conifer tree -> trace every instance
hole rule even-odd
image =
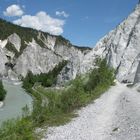
[[[3,101],[5,98],[6,94],[6,90],[4,89],[2,81],[0,81],[0,101]]]

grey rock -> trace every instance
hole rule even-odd
[[[98,42],[93,50],[85,56],[85,60],[88,64],[89,62],[89,68],[92,67],[91,65],[93,61],[94,62],[96,56],[101,56],[99,57],[107,58],[108,64],[112,67],[117,71],[116,76],[117,79],[122,82],[125,81],[130,82],[134,82],[134,80],[138,66],[140,58],[140,33],[140,5],[137,5],[134,11],[129,15],[127,19],[126,19],[119,25],[113,30],[110,32]]]
[[[138,75],[140,59],[140,4],[138,4],[132,13],[120,24],[113,30],[109,32],[106,36],[99,40],[93,49],[85,48],[83,50],[73,45],[68,41],[60,37],[42,33],[44,32],[38,32],[32,42],[28,42],[25,40],[27,47],[23,50],[22,54],[17,58],[15,58],[13,53],[6,50],[5,46],[8,41],[12,43],[18,51],[20,51],[21,43],[20,36],[15,33],[11,34],[8,38],[0,42],[1,50],[0,48],[1,67],[0,74],[8,73],[5,67],[5,63],[9,62],[6,56],[10,56],[12,58],[12,62],[15,66],[11,70],[18,75],[25,77],[28,71],[32,71],[33,74],[46,73],[54,68],[60,62],[64,60],[68,60],[68,63],[63,69],[58,76],[57,84],[63,84],[68,81],[74,79],[78,75],[86,73],[95,68],[95,61],[97,57],[106,58],[109,65],[116,70],[116,78],[121,82],[129,82],[133,83],[135,80],[135,83],[140,81],[140,79]],[[43,44],[40,46],[39,44]]]
[[[23,52],[18,58],[16,61],[16,64],[14,68],[15,72],[19,75],[22,75],[24,78],[29,70],[30,71],[34,74],[46,73],[53,69],[57,64],[63,60],[60,56],[58,56],[53,52],[50,50],[46,48],[43,48],[38,45],[34,39],[33,40],[33,41],[29,43],[27,47]]]
[[[13,44],[15,48],[16,48],[19,53],[21,45],[21,40],[19,36],[15,33],[14,33],[8,37],[8,41]]]
[[[7,63],[8,60],[5,54],[5,53],[1,47],[1,44],[0,46],[0,77],[3,76],[5,76],[6,72],[5,63]]]

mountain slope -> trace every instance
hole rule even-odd
[[[63,84],[68,81],[75,78],[79,74],[88,72],[95,67],[94,62],[97,57],[101,57],[106,58],[109,65],[115,69],[116,73],[116,77],[119,81],[124,82],[129,82],[133,83],[135,81],[136,83],[140,81],[139,74],[140,47],[140,4],[138,4],[132,13],[119,25],[100,40],[99,41],[92,50],[87,47],[77,47],[73,45],[67,40],[60,36],[55,36],[39,31],[28,28],[24,28],[7,22],[3,20],[0,20],[0,52],[1,66],[0,75],[8,76],[11,79],[17,79],[21,74],[24,78],[28,71],[32,71],[33,74],[46,73],[51,70],[60,62],[64,60],[68,60],[67,64],[58,76],[58,84]]]
[[[0,22],[0,49],[1,67],[0,74],[10,78],[11,79],[18,79],[19,75],[25,77],[28,71],[32,71],[33,74],[46,73],[51,70],[57,65],[64,60],[68,60],[68,65],[71,65],[71,69],[65,68],[69,74],[65,74],[65,72],[63,72],[62,76],[58,76],[60,77],[58,81],[58,83],[62,81],[69,80],[75,78],[76,74],[77,74],[80,67],[80,64],[84,55],[92,49],[89,48],[79,47],[72,45],[69,41],[65,39],[61,36],[54,36],[43,32],[28,28],[25,28],[12,24],[1,19]]]
[[[126,19],[119,25],[113,30],[110,32],[104,37],[96,44],[95,48],[85,56],[85,62],[83,62],[83,68],[85,64],[85,63],[91,65],[93,62],[96,56],[106,57],[109,64],[111,66],[116,70],[116,77],[119,81],[124,82],[133,82],[135,78],[136,72],[137,71],[140,58],[140,4],[138,4],[134,10],[128,17],[127,19]]]

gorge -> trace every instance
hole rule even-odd
[[[22,131],[27,140],[34,140],[36,129],[44,127],[55,126],[68,122],[76,115],[72,112],[81,107],[85,106],[93,100],[98,99],[95,104],[93,103],[83,110],[87,112],[87,115],[81,115],[80,118],[63,127],[49,128],[49,132],[44,135],[44,140],[48,139],[59,140],[61,134],[64,132],[66,126],[66,132],[64,136],[62,135],[61,136],[61,140],[71,139],[71,137],[75,139],[78,138],[79,140],[84,139],[87,134],[91,140],[94,139],[90,132],[81,134],[83,125],[85,130],[87,125],[93,134],[93,129],[99,140],[104,136],[104,140],[108,138],[116,138],[124,139],[123,129],[121,134],[121,135],[113,134],[122,129],[118,128],[122,126],[120,117],[124,122],[125,127],[124,129],[130,131],[125,123],[129,123],[129,120],[138,122],[139,113],[138,109],[139,105],[137,98],[138,93],[135,88],[130,89],[125,85],[130,84],[139,86],[140,78],[140,3],[138,3],[132,13],[121,23],[117,27],[102,38],[101,38],[93,48],[76,46],[70,43],[70,41],[61,36],[57,36],[44,32],[29,28],[22,27],[0,19],[0,78],[9,80],[3,82],[5,88],[8,92],[5,102],[5,106],[0,109],[0,122],[21,114],[21,109],[27,104],[31,109],[33,105],[33,112],[31,115],[27,114],[23,118],[12,125],[13,131],[8,129],[3,135],[1,130],[0,137],[4,136],[12,132],[12,139],[15,135],[14,129],[16,130],[17,134],[15,140],[20,132],[21,128],[19,127],[23,126]],[[23,81],[23,86],[27,92],[35,98],[34,100],[21,88],[21,85],[13,85],[11,84],[18,81]],[[119,108],[124,116],[130,115],[132,118],[122,117],[118,110]],[[137,131],[134,130],[134,134],[139,132],[139,126],[136,124]],[[85,121],[85,117],[88,124],[80,123],[82,119]],[[114,85],[116,82],[116,86],[112,87],[108,92],[109,87]],[[109,126],[107,132],[105,129],[106,124]],[[122,108],[123,104],[126,108],[126,111]],[[133,112],[138,116],[133,117]],[[13,107],[17,112],[12,111]],[[68,135],[71,133],[75,135],[72,136]],[[135,138],[140,138],[138,134]],[[115,132],[112,134],[112,128]],[[93,114],[92,118],[88,117]],[[91,128],[96,125],[95,129]],[[76,126],[78,122],[78,130]],[[12,83],[7,82],[12,80]],[[105,95],[100,95],[105,92]],[[32,100],[34,101],[32,105],[31,106]],[[102,118],[107,115],[107,118]],[[93,112],[92,107],[95,112]],[[119,126],[115,125],[120,124]]]

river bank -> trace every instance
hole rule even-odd
[[[7,92],[6,98],[5,98],[4,102],[0,102],[0,125],[5,121],[10,119],[20,117],[22,114],[22,108],[26,106],[27,105],[31,110],[32,108],[32,101],[33,101],[31,96],[27,93],[25,91],[22,87],[22,83],[17,81],[18,82],[14,82],[6,79],[3,79],[3,83],[4,87]]]

